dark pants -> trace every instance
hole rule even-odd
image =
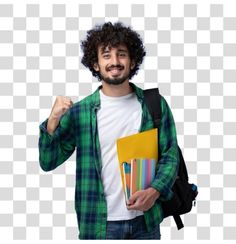
[[[160,227],[161,226],[157,225],[152,232],[147,232],[144,216],[139,216],[134,219],[130,220],[118,221],[108,221],[107,224],[107,232],[106,239],[139,239],[146,240],[151,239],[156,240],[160,240]]]

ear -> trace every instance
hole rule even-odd
[[[97,71],[98,73],[99,69],[98,63],[94,63],[93,67],[95,71]]]
[[[131,70],[134,69],[135,65],[135,63],[133,59],[131,62]]]

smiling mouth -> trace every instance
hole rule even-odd
[[[124,68],[125,67],[120,66],[116,67],[111,67],[106,70],[109,72],[113,75],[119,75]]]

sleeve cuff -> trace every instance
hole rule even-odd
[[[159,200],[163,201],[167,201],[171,199],[173,195],[173,194],[172,190],[164,185],[163,182],[157,180],[153,180],[155,181],[151,184],[151,188],[152,187],[161,193],[160,194]]]

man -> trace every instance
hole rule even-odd
[[[140,37],[136,32],[120,23],[113,24],[109,22],[88,31],[86,39],[81,44],[84,54],[82,62],[102,84],[94,93],[73,105],[69,98],[57,96],[49,118],[40,125],[39,151],[40,155],[40,164],[43,170],[48,171],[56,168],[69,158],[76,148],[76,180],[75,207],[77,215],[80,239],[160,239],[160,230],[159,225],[163,219],[161,202],[170,199],[172,195],[171,188],[177,173],[178,161],[178,156],[175,124],[170,110],[164,98],[161,99],[162,118],[159,130],[159,159],[155,179],[149,188],[137,192],[131,197],[128,205],[126,206],[125,197],[123,192],[116,150],[116,139],[150,129],[154,127],[152,119],[143,100],[143,90],[128,81],[137,73],[146,53]]]

